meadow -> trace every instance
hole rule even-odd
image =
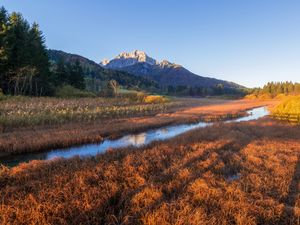
[[[180,104],[179,102],[174,101],[170,101],[166,98],[154,96],[147,96],[143,99],[139,100],[133,100],[129,98],[78,98],[68,99],[44,97],[20,97],[13,97],[0,101],[0,128],[5,129],[15,127],[43,125],[47,125],[64,124],[68,122],[86,122],[114,118],[120,118],[138,116],[152,115],[157,113],[166,112],[167,110]]]
[[[261,119],[257,121],[232,124],[217,124],[211,127],[192,131],[165,142],[157,142],[140,149],[132,148],[111,150],[104,154],[87,159],[73,158],[68,160],[60,159],[49,161],[35,161],[12,168],[2,167],[0,171],[0,193],[1,199],[0,224],[299,224],[300,202],[298,193],[300,165],[299,161],[300,147],[299,141],[300,135],[299,126],[291,125],[267,119]]]

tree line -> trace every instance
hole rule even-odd
[[[233,95],[242,96],[246,94],[246,91],[242,89],[224,87],[224,85],[222,84],[217,84],[217,85],[210,87],[192,87],[183,85],[162,87],[163,94],[164,93],[168,95],[183,96],[210,96],[229,95]]]
[[[79,62],[76,62],[75,65],[67,64],[62,61],[54,68],[50,71],[50,65],[44,37],[37,23],[30,24],[24,19],[20,13],[13,12],[10,15],[3,6],[0,9],[0,88],[5,94],[16,95],[32,95],[36,96],[47,95],[52,95],[56,87],[67,84],[71,85],[80,89],[85,89],[84,78],[82,74],[82,69]]]
[[[255,95],[264,95],[266,94],[275,97],[275,96],[280,94],[291,95],[295,95],[300,94],[300,83],[296,83],[290,82],[286,81],[288,82],[270,82],[263,86],[263,88],[256,88],[252,89],[251,93]]]

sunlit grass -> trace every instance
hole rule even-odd
[[[45,162],[36,161],[10,169],[0,168],[0,195],[2,199],[0,207],[0,224],[34,224],[38,223],[49,224],[235,224],[297,224],[300,213],[298,206],[300,201],[296,188],[296,176],[299,172],[299,146],[300,131],[298,127],[269,121],[260,121],[238,124],[216,125],[205,129],[195,130],[166,142],[158,142],[141,149],[130,148],[107,152],[106,154],[86,159],[75,158],[67,160],[63,159]]]
[[[272,110],[272,115],[276,118],[283,120],[287,120],[287,121],[300,123],[300,96],[289,96],[291,97],[286,97],[279,105]]]

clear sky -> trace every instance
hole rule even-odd
[[[16,11],[21,12],[30,23],[37,21],[46,38],[47,48],[58,49],[71,53],[79,54],[98,62],[105,58],[109,59],[124,51],[143,50],[150,56],[159,60],[165,59],[182,65],[196,74],[214,77],[231,81],[250,87],[260,86],[269,81],[283,81],[288,80],[300,82],[300,0],[172,0],[15,0],[1,0],[0,2],[9,12]]]

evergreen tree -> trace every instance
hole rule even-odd
[[[81,68],[80,63],[77,59],[75,63],[75,64],[70,67],[70,73],[69,80],[69,84],[79,89],[84,89],[85,87],[85,81],[84,79],[82,67]]]
[[[67,84],[69,79],[67,70],[64,62],[63,59],[59,59],[58,64],[57,62],[56,68],[54,72],[54,79],[53,84],[54,82],[55,86],[61,86]]]
[[[5,49],[5,37],[7,29],[7,21],[8,17],[7,12],[4,7],[1,7],[0,10],[0,88],[5,88],[7,85],[7,79],[6,75],[7,67],[7,57]]]
[[[13,94],[42,95],[49,94],[51,87],[49,84],[50,71],[49,70],[49,60],[47,54],[43,36],[35,22],[31,27],[28,23],[19,13],[15,13],[7,14],[6,10],[2,7],[0,10],[0,72],[1,79],[0,86],[3,89],[4,93]]]

